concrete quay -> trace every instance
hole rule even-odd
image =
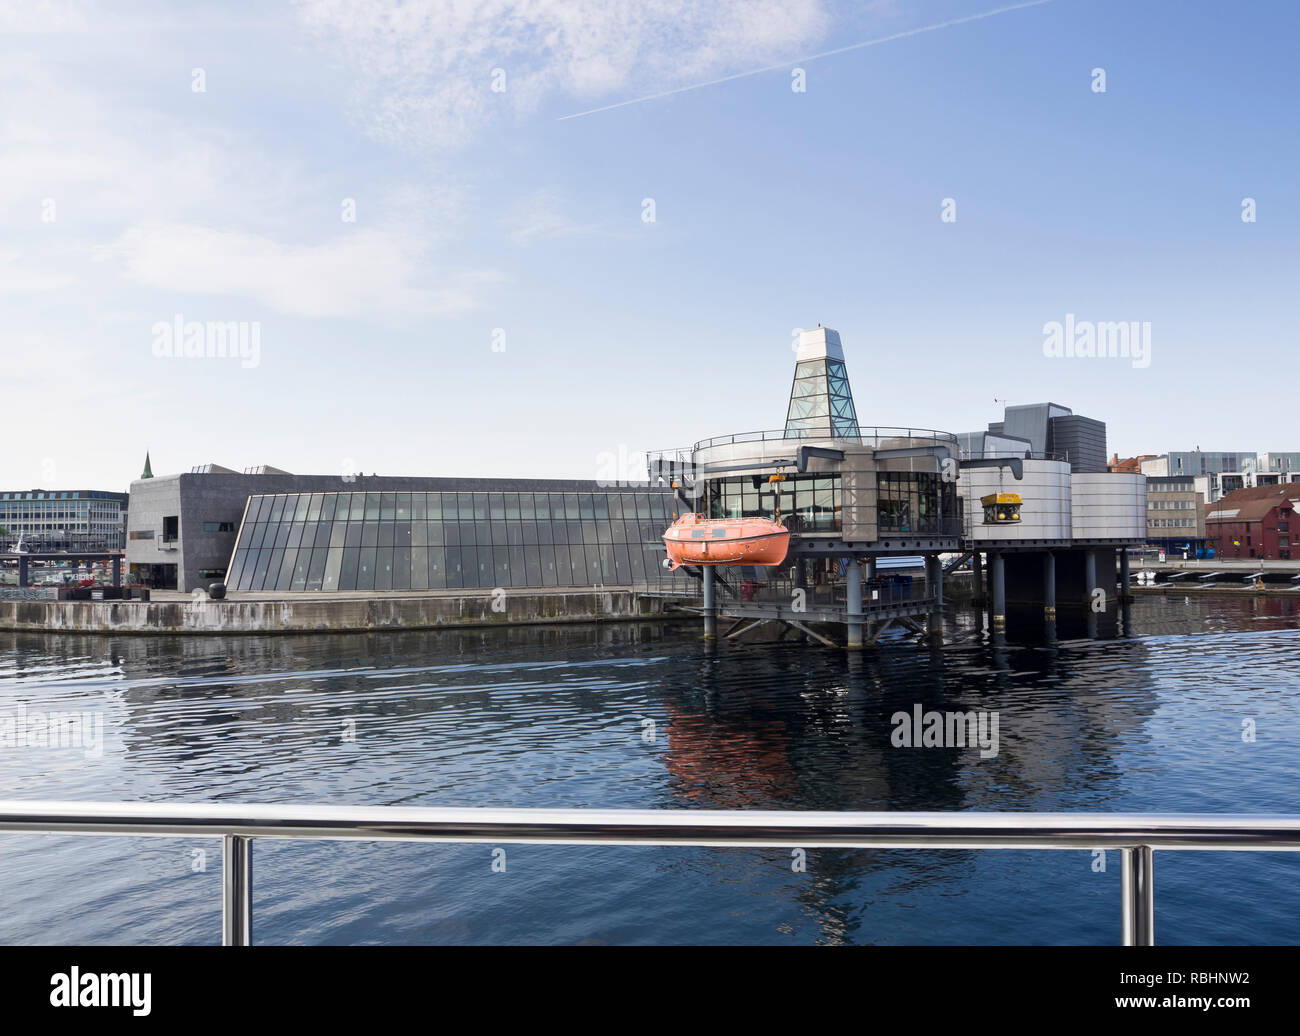
[[[240,593],[219,601],[173,592],[156,592],[151,601],[0,601],[0,631],[137,634],[225,634],[324,633],[390,630],[660,620],[691,616],[674,610],[671,600],[644,595],[631,588],[483,591],[434,591],[405,594],[386,592],[315,593],[309,594]]]

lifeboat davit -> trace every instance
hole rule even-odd
[[[700,514],[684,514],[663,535],[670,571],[685,565],[748,565],[765,566],[778,565],[785,559],[789,544],[789,530],[773,519],[756,517],[709,519]]]

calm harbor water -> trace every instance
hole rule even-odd
[[[1060,640],[989,645],[968,612],[953,612],[943,650],[900,641],[859,657],[791,644],[705,646],[692,625],[221,639],[0,635],[0,717],[63,710],[103,717],[103,748],[0,747],[0,798],[653,808],[1300,812],[1300,608],[1280,599],[1140,597],[1127,634],[1088,639],[1062,626]],[[1120,877],[1117,852],[1099,874],[1087,852],[808,851],[806,873],[794,873],[788,850],[509,846],[504,874],[493,870],[492,846],[255,842],[254,941],[315,943],[1112,943],[1118,940]],[[15,943],[213,943],[220,937],[220,846],[215,840],[0,835],[0,941]],[[1164,943],[1300,943],[1300,855],[1165,853],[1156,855],[1157,941]],[[927,709],[998,711],[1000,752],[892,747],[890,717],[919,703]],[[1256,740],[1242,740],[1243,720],[1253,720]]]

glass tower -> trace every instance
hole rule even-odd
[[[859,429],[838,331],[819,327],[801,333],[797,352],[796,367],[790,398],[785,431],[789,438],[811,437],[858,438]]]

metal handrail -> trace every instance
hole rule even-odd
[[[1254,851],[1300,851],[1300,816],[1244,815],[935,812],[874,812],[541,809],[77,802],[63,801],[0,801],[0,832],[189,837],[223,837],[223,945],[250,945],[252,909],[252,838],[473,843],[593,844],[721,847],[1078,850],[1115,849],[1122,851],[1122,944],[1154,945],[1153,850]]]

